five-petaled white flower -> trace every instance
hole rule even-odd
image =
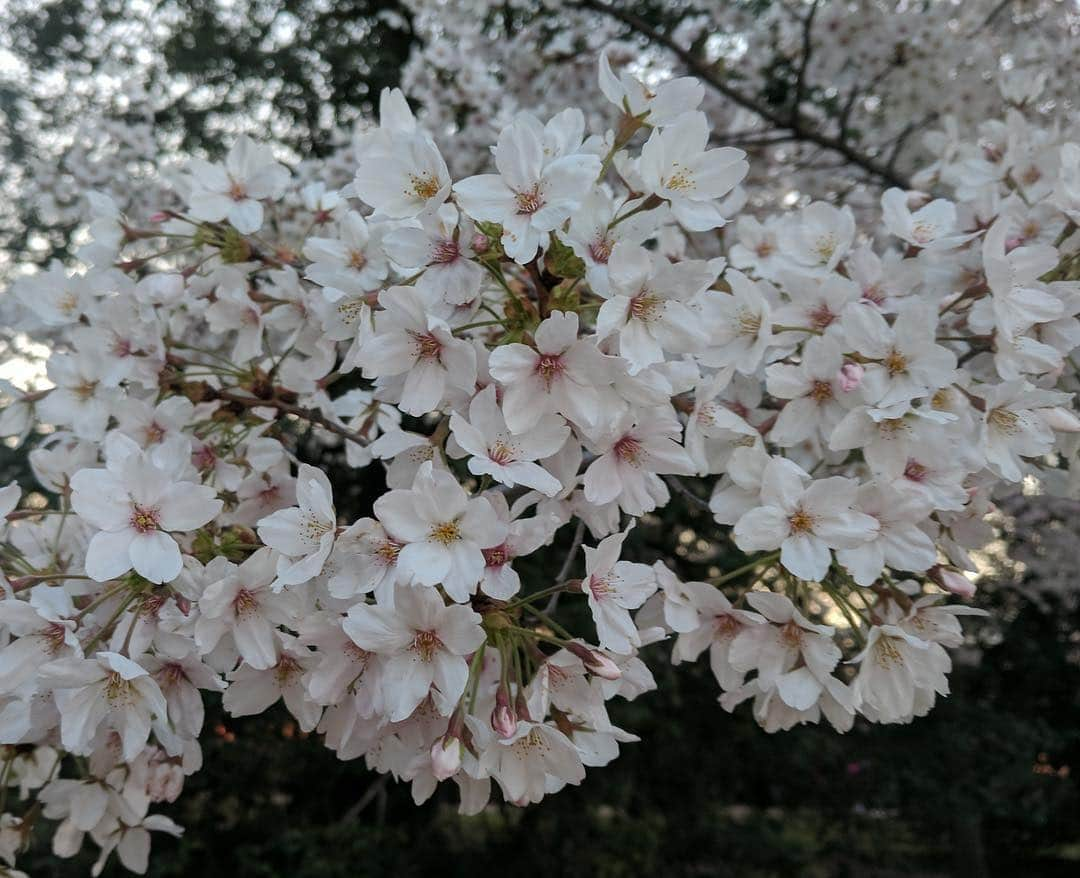
[[[73,511],[99,531],[91,540],[87,550],[85,568],[88,575],[99,582],[115,578],[133,568],[140,575],[155,583],[169,582],[178,576],[182,567],[181,549],[170,532],[190,532],[206,524],[221,511],[223,504],[213,488],[176,479],[172,473],[160,467],[128,437],[113,433],[106,444],[106,469],[80,469],[71,479]]]
[[[352,608],[343,624],[344,631],[361,648],[386,658],[383,670],[384,694],[390,720],[395,723],[407,719],[430,694],[438,711],[444,715],[450,714],[465,691],[469,670],[464,657],[474,652],[486,640],[480,616],[466,606],[446,604],[435,590],[400,587],[396,595],[393,609],[377,605],[359,604]]]

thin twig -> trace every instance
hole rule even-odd
[[[389,774],[383,774],[369,786],[362,797],[352,806],[348,809],[339,821],[339,825],[346,825],[354,821],[373,800],[384,790],[388,783],[390,778]]]
[[[802,57],[797,73],[794,94],[791,109],[791,127],[798,128],[800,113],[800,107],[805,95],[806,74],[812,55],[812,25],[819,6],[819,0],[814,0],[803,24]]]
[[[709,502],[699,497],[695,494],[679,479],[673,475],[668,475],[663,478],[669,486],[671,488],[694,504],[703,509],[711,512],[711,508]]]
[[[219,399],[253,408],[264,407],[271,407],[300,418],[312,424],[317,425],[348,440],[360,445],[366,445],[367,441],[359,434],[330,420],[315,410],[288,403],[276,397],[265,399],[247,396],[229,391],[216,391]]]
[[[556,582],[564,582],[568,577],[574,561],[584,539],[585,527],[585,520],[579,519],[569,551],[556,577]],[[557,607],[561,591],[557,591],[551,597],[544,611],[547,615],[553,613]]]

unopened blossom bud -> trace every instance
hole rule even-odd
[[[435,741],[432,746],[431,751],[432,773],[440,782],[448,779],[457,773],[461,766],[462,756],[462,746],[460,738],[448,735]]]
[[[149,217],[149,222],[155,224],[164,222],[169,218],[169,214],[166,212],[156,212]]]
[[[962,597],[973,597],[976,591],[976,586],[962,573],[954,569],[937,565],[928,571],[931,579],[937,584],[948,591]]]
[[[526,697],[523,690],[519,690],[515,698],[514,707],[514,713],[519,720],[523,720],[527,722],[533,721],[533,717],[530,714]]]
[[[184,775],[181,766],[174,763],[159,763],[153,767],[147,780],[146,791],[152,802],[172,802],[176,800],[183,788],[184,782]]]
[[[493,729],[500,738],[509,739],[515,734],[517,727],[517,719],[510,704],[508,694],[505,689],[501,688],[496,693],[496,705],[491,716],[491,725]]]
[[[590,660],[584,660],[585,667],[594,675],[608,680],[617,680],[621,678],[622,672],[620,668],[609,658],[601,653],[595,651],[591,651]]]
[[[472,236],[471,243],[471,247],[475,254],[480,254],[485,253],[489,248],[489,239],[484,234],[477,233]]]
[[[843,392],[850,392],[859,387],[865,374],[865,370],[863,366],[857,363],[845,363],[840,370],[839,379],[840,386]]]
[[[589,672],[604,679],[616,680],[621,677],[621,670],[611,659],[599,652],[577,643],[570,642],[566,647],[570,652],[580,659]]]

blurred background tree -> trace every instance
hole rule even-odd
[[[952,681],[955,692],[926,718],[909,726],[883,727],[860,723],[845,737],[815,726],[769,737],[744,709],[730,716],[717,705],[717,687],[704,663],[672,669],[660,655],[647,655],[660,690],[613,709],[613,720],[643,737],[586,784],[523,811],[496,803],[476,818],[460,818],[443,792],[418,809],[407,791],[355,763],[341,763],[315,739],[301,734],[285,711],[235,721],[209,700],[204,766],[168,813],[189,830],[181,840],[158,839],[149,874],[165,878],[202,874],[232,878],[473,875],[479,870],[511,869],[518,878],[551,874],[613,878],[653,873],[677,876],[1075,875],[1080,861],[1080,789],[1074,769],[1080,759],[1080,609],[1073,580],[1078,520],[1076,504],[1018,500],[1002,516],[1015,556],[982,579],[978,603],[993,613],[975,632]],[[353,121],[370,112],[381,88],[397,84],[418,37],[407,5],[364,0],[60,0],[12,0],[0,14],[0,252],[9,264],[69,254],[80,214],[52,189],[43,201],[35,175],[56,167],[88,107],[108,103],[119,125],[142,117],[149,93],[156,148],[176,154],[219,152],[240,130],[278,139],[298,158],[324,155]],[[670,505],[636,530],[637,560],[665,559],[685,579],[704,579],[729,549],[701,506],[678,495]],[[344,517],[365,515],[382,486],[358,482],[336,453],[322,454]],[[798,86],[798,67],[771,60],[763,107],[786,108]],[[641,23],[665,33],[679,24],[678,3],[622,4]],[[29,443],[16,452],[0,449],[0,478],[35,487],[26,459]],[[44,853],[27,867],[33,876],[85,876],[88,860],[59,862]],[[527,4],[509,4],[499,13],[508,34],[525,22]],[[879,833],[884,820],[904,831]],[[737,4],[752,13],[770,3]]]

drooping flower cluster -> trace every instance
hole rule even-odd
[[[919,180],[928,193],[890,189],[881,197],[881,227],[859,229],[851,211],[822,201],[767,219],[738,218],[748,164],[740,149],[712,145],[700,87],[684,80],[652,93],[603,59],[598,84],[611,105],[602,120],[571,107],[546,120],[521,111],[499,132],[489,173],[457,178],[398,92],[383,93],[380,124],[359,142],[353,180],[342,189],[292,177],[270,149],[241,137],[223,163],[194,162],[179,184],[181,206],[134,225],[105,198],[92,198],[94,246],[78,271],[57,266],[14,285],[27,320],[52,334],[48,390],[6,392],[0,427],[20,439],[37,423],[55,428],[30,455],[35,476],[56,504],[20,506],[18,486],[1,490],[0,727],[6,778],[36,805],[4,816],[5,863],[39,817],[56,822],[54,852],[72,856],[86,837],[134,871],[145,870],[150,830],[181,831],[149,806],[174,799],[201,762],[202,691],[219,692],[232,716],[257,714],[278,702],[339,755],[409,782],[418,803],[453,779],[465,814],[482,810],[496,785],[505,801],[526,806],[610,762],[635,735],[614,725],[607,702],[638,697],[656,685],[642,657],[649,645],[670,639],[674,663],[708,654],[725,710],[752,699],[754,716],[769,732],[824,718],[841,733],[856,721],[909,722],[948,693],[949,651],[964,642],[958,616],[980,612],[948,596],[968,597],[994,485],[1042,478],[1057,487],[1078,447],[1071,354],[1080,343],[1080,147],[1014,113],[980,130],[980,143],[952,143]],[[736,560],[710,582],[684,582],[664,563],[630,560],[634,520],[668,504],[674,491],[707,508]],[[297,426],[326,446],[339,442],[357,477],[387,484],[365,517],[343,521],[327,474],[298,456]],[[593,624],[570,631],[558,607],[584,599]],[[518,558],[549,558],[547,579],[521,576]]]

